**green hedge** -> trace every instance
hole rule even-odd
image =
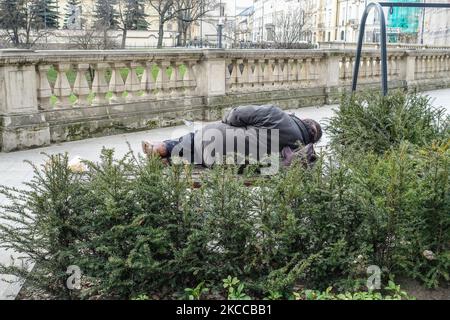
[[[381,266],[385,284],[391,275],[401,274],[420,279],[431,288],[449,280],[450,258],[450,193],[449,175],[450,142],[438,129],[432,142],[415,144],[403,140],[382,152],[366,152],[347,144],[344,153],[338,146],[329,153],[321,155],[317,164],[309,170],[298,163],[268,179],[258,177],[252,187],[246,187],[243,181],[249,172],[239,175],[234,167],[217,167],[203,174],[201,189],[192,188],[192,168],[185,166],[164,167],[158,159],[137,158],[132,154],[115,160],[113,150],[103,150],[99,163],[86,162],[82,171],[69,168],[67,155],[50,155],[46,164],[35,168],[35,177],[25,191],[2,187],[0,192],[10,198],[10,204],[0,206],[0,246],[26,253],[37,264],[31,273],[22,267],[0,267],[0,272],[17,274],[28,280],[28,286],[49,293],[56,298],[132,298],[141,297],[180,298],[185,296],[184,288],[193,288],[204,282],[223,295],[222,280],[231,275],[245,283],[245,293],[237,287],[233,289],[233,296],[261,298],[268,297],[289,298],[299,285],[320,290],[333,286],[336,291],[359,291],[365,288],[368,265]],[[83,273],[82,291],[71,291],[66,288],[67,268],[70,264],[79,266]],[[195,289],[187,289],[192,297]]]
[[[434,108],[428,96],[412,93],[407,95],[400,91],[396,91],[385,97],[373,91],[369,91],[355,95],[344,95],[341,100],[340,106],[329,122],[325,130],[330,136],[335,149],[339,146],[346,148],[350,147],[353,151],[383,153],[394,147],[398,147],[403,142],[407,141],[413,144],[422,146],[430,143],[435,139],[449,137],[450,119],[443,108]]]

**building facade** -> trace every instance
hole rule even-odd
[[[423,23],[419,27],[419,41],[424,44],[429,45],[439,45],[446,46],[450,45],[450,9],[428,9],[422,13]]]
[[[338,42],[357,43],[360,27],[360,21],[366,6],[371,0],[214,0],[214,5],[204,9],[208,12],[197,21],[193,22],[188,31],[188,45],[198,47],[215,47],[218,42],[219,29],[222,29],[222,42],[224,48],[250,46],[254,44],[279,42],[278,31],[281,27],[279,19],[290,15],[297,19],[294,24],[303,24],[302,36],[296,41],[315,44],[320,43]],[[450,9],[438,9],[396,8],[392,10],[385,8],[385,13],[388,25],[389,42],[412,43],[421,43],[431,45],[450,45]],[[145,8],[149,30],[128,32],[126,47],[155,47],[158,39],[158,14],[148,3]],[[79,33],[85,30],[94,28],[94,16],[96,0],[81,0],[81,4],[76,12],[81,18],[73,19],[71,29]],[[177,20],[166,22],[164,29],[164,46],[177,46],[180,35]],[[380,36],[379,19],[373,11],[367,21],[365,37],[366,42],[378,42]],[[68,0],[58,0],[61,27],[65,24]],[[62,44],[72,33],[60,31],[54,37],[60,37]],[[407,1],[422,2],[420,1],[447,2],[449,0],[391,0],[400,2]],[[110,33],[120,42],[121,34],[120,30]]]

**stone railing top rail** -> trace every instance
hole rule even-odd
[[[422,49],[420,50],[436,49],[445,50],[450,49],[450,46],[446,45],[424,45],[418,44],[396,43],[388,43],[388,48],[415,49]],[[356,42],[320,42],[318,47],[324,49],[329,48],[356,48],[357,44]],[[374,48],[379,48],[381,44],[377,43],[364,43],[364,47],[369,48],[369,47]]]
[[[197,49],[172,49],[156,50],[151,50],[55,50],[45,51],[39,50],[35,51],[31,50],[0,50],[0,65],[22,64],[63,63],[97,63],[106,62],[111,63],[118,62],[122,63],[143,61],[150,62],[154,62],[163,61],[168,59],[182,61],[198,61],[204,59],[262,59],[281,58],[285,59],[292,58],[317,58],[331,56],[336,56],[351,57],[355,55],[355,51],[350,49],[328,49],[306,50],[241,50]],[[402,56],[406,55],[415,56],[420,56],[433,54],[440,55],[446,55],[450,54],[450,48],[445,51],[437,49],[417,50],[397,49],[389,50],[388,54],[391,56]],[[380,55],[379,51],[375,49],[369,49],[364,51],[364,56],[375,57]]]

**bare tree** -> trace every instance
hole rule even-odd
[[[124,49],[126,45],[127,34],[129,30],[147,30],[149,23],[145,20],[148,16],[145,12],[144,0],[118,0],[118,27],[122,32],[122,39],[121,48]]]
[[[178,45],[185,46],[187,41],[187,34],[192,24],[197,21],[203,17],[209,12],[215,9],[217,5],[218,1],[216,0],[181,0],[176,3],[177,7],[178,6],[177,10],[178,14],[177,18],[178,26],[178,30],[180,35],[178,39]]]
[[[2,30],[1,38],[6,42],[11,44],[16,47],[32,48],[41,38],[49,35],[51,33],[50,29],[42,28],[42,24],[37,22],[39,16],[39,12],[36,8],[38,2],[35,0],[11,0],[7,1],[2,1],[0,8],[0,27]]]
[[[164,31],[164,27],[167,22],[173,20],[180,18],[180,12],[188,10],[192,10],[194,4],[192,1],[180,0],[148,0],[150,4],[156,11],[159,17],[158,37],[158,41],[157,48],[163,48]]]
[[[303,9],[298,8],[292,11],[279,13],[276,18],[276,22],[272,31],[273,33],[273,39],[277,46],[283,48],[290,49],[301,43],[307,33],[310,29],[309,19]]]
[[[148,0],[151,7],[155,9],[159,17],[158,30],[158,42],[157,47],[161,49],[163,45],[164,33],[164,27],[166,23],[176,17],[176,13],[174,9],[175,5],[175,0]]]
[[[104,50],[118,48],[119,46],[117,42],[113,39],[109,37],[104,38],[104,30],[98,29],[87,29],[81,31],[75,35],[71,35],[69,42],[72,49],[90,50],[94,49],[99,50]]]

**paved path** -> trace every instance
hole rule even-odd
[[[140,152],[140,144],[142,140],[149,139],[156,141],[179,137],[193,129],[186,126],[177,127],[158,129],[142,132],[90,139],[81,141],[64,143],[40,149],[23,151],[11,153],[0,153],[0,184],[9,186],[20,187],[23,181],[31,180],[32,176],[32,171],[29,165],[24,163],[24,160],[29,160],[36,164],[42,164],[45,157],[42,153],[53,154],[68,152],[70,158],[77,156],[89,160],[97,160],[102,147],[113,148],[116,150],[117,158],[129,152],[128,142],[134,152]],[[300,116],[322,121],[332,115],[334,106],[326,106],[322,107],[310,107],[291,111]],[[444,106],[450,111],[450,89],[428,92],[428,94],[434,99],[434,106]],[[0,299],[10,299],[14,298],[20,288],[19,286],[6,283],[0,277]],[[9,261],[12,253],[0,250],[0,263],[5,263]],[[326,145],[327,137],[325,136],[321,143]],[[0,202],[5,200],[0,198]],[[202,125],[197,123],[196,126]]]

